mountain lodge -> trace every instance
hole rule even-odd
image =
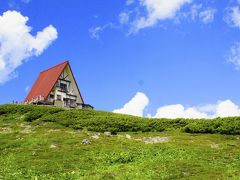
[[[62,63],[41,72],[24,101],[24,104],[48,105],[63,107],[72,108],[88,108],[93,109],[92,105],[85,104],[71,69],[69,62],[66,61]]]

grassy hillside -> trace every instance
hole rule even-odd
[[[178,119],[174,120],[162,119],[150,119],[90,110],[65,110],[60,108],[37,106],[13,105],[2,105],[0,108],[0,179],[96,179],[211,179],[240,179],[240,173],[239,169],[240,165],[240,118],[219,118],[212,120],[190,120]],[[112,132],[113,136],[108,136],[102,133],[106,131]],[[91,144],[82,144],[83,139],[88,139]],[[161,140],[157,143],[153,143],[156,139]]]

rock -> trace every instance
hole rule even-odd
[[[53,144],[49,147],[52,148],[57,148],[60,147],[56,144]]]
[[[9,127],[0,127],[0,133],[2,134],[7,133],[11,133],[12,131],[13,130]]]
[[[111,136],[111,132],[104,132],[104,136],[105,135],[109,137]]]
[[[144,141],[146,145],[147,144],[160,143],[168,142],[169,140],[169,138],[167,137],[152,137],[154,138],[149,138]]]
[[[90,144],[91,143],[89,139],[84,139],[82,142],[82,144]]]
[[[131,136],[128,134],[127,133],[125,137],[128,139],[131,139]]]
[[[99,136],[97,135],[93,135],[92,138],[95,139],[99,139]]]
[[[217,149],[219,148],[219,144],[213,143],[212,145],[211,143],[211,148],[216,149]]]

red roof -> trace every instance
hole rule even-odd
[[[30,101],[40,96],[46,98],[47,98],[57,81],[63,71],[68,64],[69,66],[69,62],[67,61],[64,62],[48,69],[44,71],[42,71],[32,87],[28,95],[25,99],[24,102]]]

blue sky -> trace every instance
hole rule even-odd
[[[181,111],[180,114],[188,114],[188,110],[193,110],[195,114],[204,113],[208,115],[212,113],[217,114],[218,109],[224,102],[231,107],[229,111],[233,111],[232,115],[240,115],[240,110],[237,104],[240,104],[240,1],[236,0],[224,1],[213,0],[209,1],[183,0],[120,0],[116,1],[104,0],[99,1],[95,0],[82,1],[68,0],[43,0],[39,1],[33,0],[1,0],[0,5],[0,45],[0,71],[2,75],[0,79],[0,104],[9,103],[13,100],[23,101],[29,88],[34,82],[40,71],[66,60],[70,61],[71,65],[85,102],[91,104],[97,109],[143,116],[170,117],[168,112]],[[7,22],[11,22],[10,29],[16,29],[20,26],[33,28],[27,32],[22,31],[22,37],[17,40],[12,40],[18,32],[13,30],[7,31],[3,27]],[[4,55],[5,43],[14,44]],[[23,44],[20,51],[18,46],[25,42],[25,37],[28,45]],[[1,69],[1,61],[6,64]],[[20,17],[28,19],[22,22]],[[37,32],[43,33],[37,37]],[[166,108],[162,113],[161,108]]]

